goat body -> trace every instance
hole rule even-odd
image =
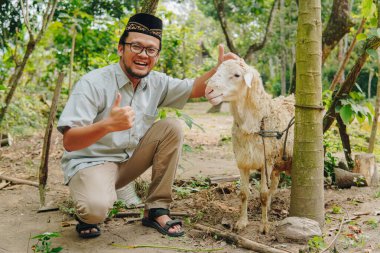
[[[257,70],[247,65],[241,60],[229,60],[222,63],[215,74],[210,79],[207,85],[206,92],[213,91],[222,95],[224,101],[230,101],[230,110],[234,120],[232,128],[232,140],[234,153],[241,178],[241,191],[240,195],[242,203],[240,217],[235,226],[235,230],[241,230],[247,226],[248,222],[247,212],[249,193],[249,177],[250,171],[261,171],[260,197],[262,210],[262,224],[260,228],[261,232],[265,233],[269,232],[268,211],[271,201],[271,197],[278,187],[280,170],[290,170],[293,149],[294,129],[290,124],[294,116],[294,96],[285,97],[281,96],[274,99],[266,93],[262,84],[261,78]],[[270,137],[265,137],[265,135],[275,135],[273,131],[284,132],[282,138]]]

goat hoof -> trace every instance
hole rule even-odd
[[[247,226],[248,222],[246,221],[240,221],[240,220],[237,222],[236,223],[233,230],[236,231],[241,231]]]
[[[268,234],[269,232],[269,224],[261,224],[260,227],[260,233],[264,234]]]

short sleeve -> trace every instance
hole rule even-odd
[[[76,85],[66,104],[58,122],[57,128],[62,134],[66,127],[76,127],[85,126],[89,125],[93,123],[96,116],[103,106],[102,104],[104,100],[102,94],[101,90],[97,89],[96,86],[90,84],[89,80],[81,79]]]
[[[170,107],[180,109],[182,109],[186,103],[189,98],[190,97],[194,82],[194,79],[183,79],[185,80],[170,77],[165,75],[163,79],[162,80],[163,84],[166,88],[166,93],[163,100],[162,101],[159,106],[160,107]]]

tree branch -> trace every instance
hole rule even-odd
[[[26,2],[25,7],[23,0],[20,0],[20,4],[22,12],[24,18],[24,22],[29,34],[30,38],[30,40],[32,40],[34,39],[34,35],[32,30],[31,29],[29,21],[29,13],[28,0],[26,0]]]
[[[330,17],[329,21],[326,27],[323,32],[322,39],[322,66],[333,49],[336,45],[350,30],[350,28],[354,26],[354,24],[351,20],[350,16],[349,4],[348,0],[334,0]]]
[[[335,90],[336,85],[340,79],[344,71],[345,67],[347,64],[357,40],[356,38],[358,34],[359,34],[362,32],[364,25],[366,21],[366,18],[363,18],[359,27],[348,50],[347,51],[344,59],[340,67],[331,84],[329,89],[333,91]]]
[[[380,45],[380,37],[372,37],[367,39],[363,48],[362,53],[351,70],[346,79],[343,83],[338,91],[333,98],[333,100],[330,106],[323,119],[323,132],[326,132],[331,126],[335,119],[336,115],[335,109],[341,99],[346,98],[352,89],[359,74],[362,68],[368,57],[368,53],[366,52],[368,49],[372,49],[376,50]]]
[[[227,23],[224,12],[224,0],[213,0],[214,5],[217,11],[218,18],[220,23],[227,43],[227,47],[228,47],[230,51],[238,55],[239,55],[235,46],[229,35],[227,25]]]
[[[271,31],[272,26],[273,22],[276,12],[276,7],[278,0],[274,0],[270,13],[268,19],[265,31],[265,34],[261,42],[257,43],[251,45],[247,51],[244,57],[244,59],[248,59],[253,53],[262,49],[267,41],[268,35]]]

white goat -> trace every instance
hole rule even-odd
[[[214,92],[218,94],[222,94],[222,101],[230,101],[230,109],[234,119],[232,130],[232,136],[233,148],[238,167],[240,171],[241,181],[241,191],[240,195],[242,203],[240,213],[240,217],[234,228],[236,230],[242,230],[247,226],[248,222],[247,212],[249,193],[249,178],[251,170],[261,171],[260,197],[262,208],[262,223],[260,227],[260,232],[264,233],[268,233],[269,229],[268,216],[268,208],[270,208],[271,198],[278,186],[279,180],[279,175],[281,170],[290,170],[292,153],[293,149],[294,127],[291,127],[294,118],[294,96],[273,98],[265,92],[260,75],[256,69],[247,65],[243,60],[228,60],[221,64],[214,75],[209,79],[206,90],[206,93]],[[278,138],[273,137],[277,135],[278,130]]]

